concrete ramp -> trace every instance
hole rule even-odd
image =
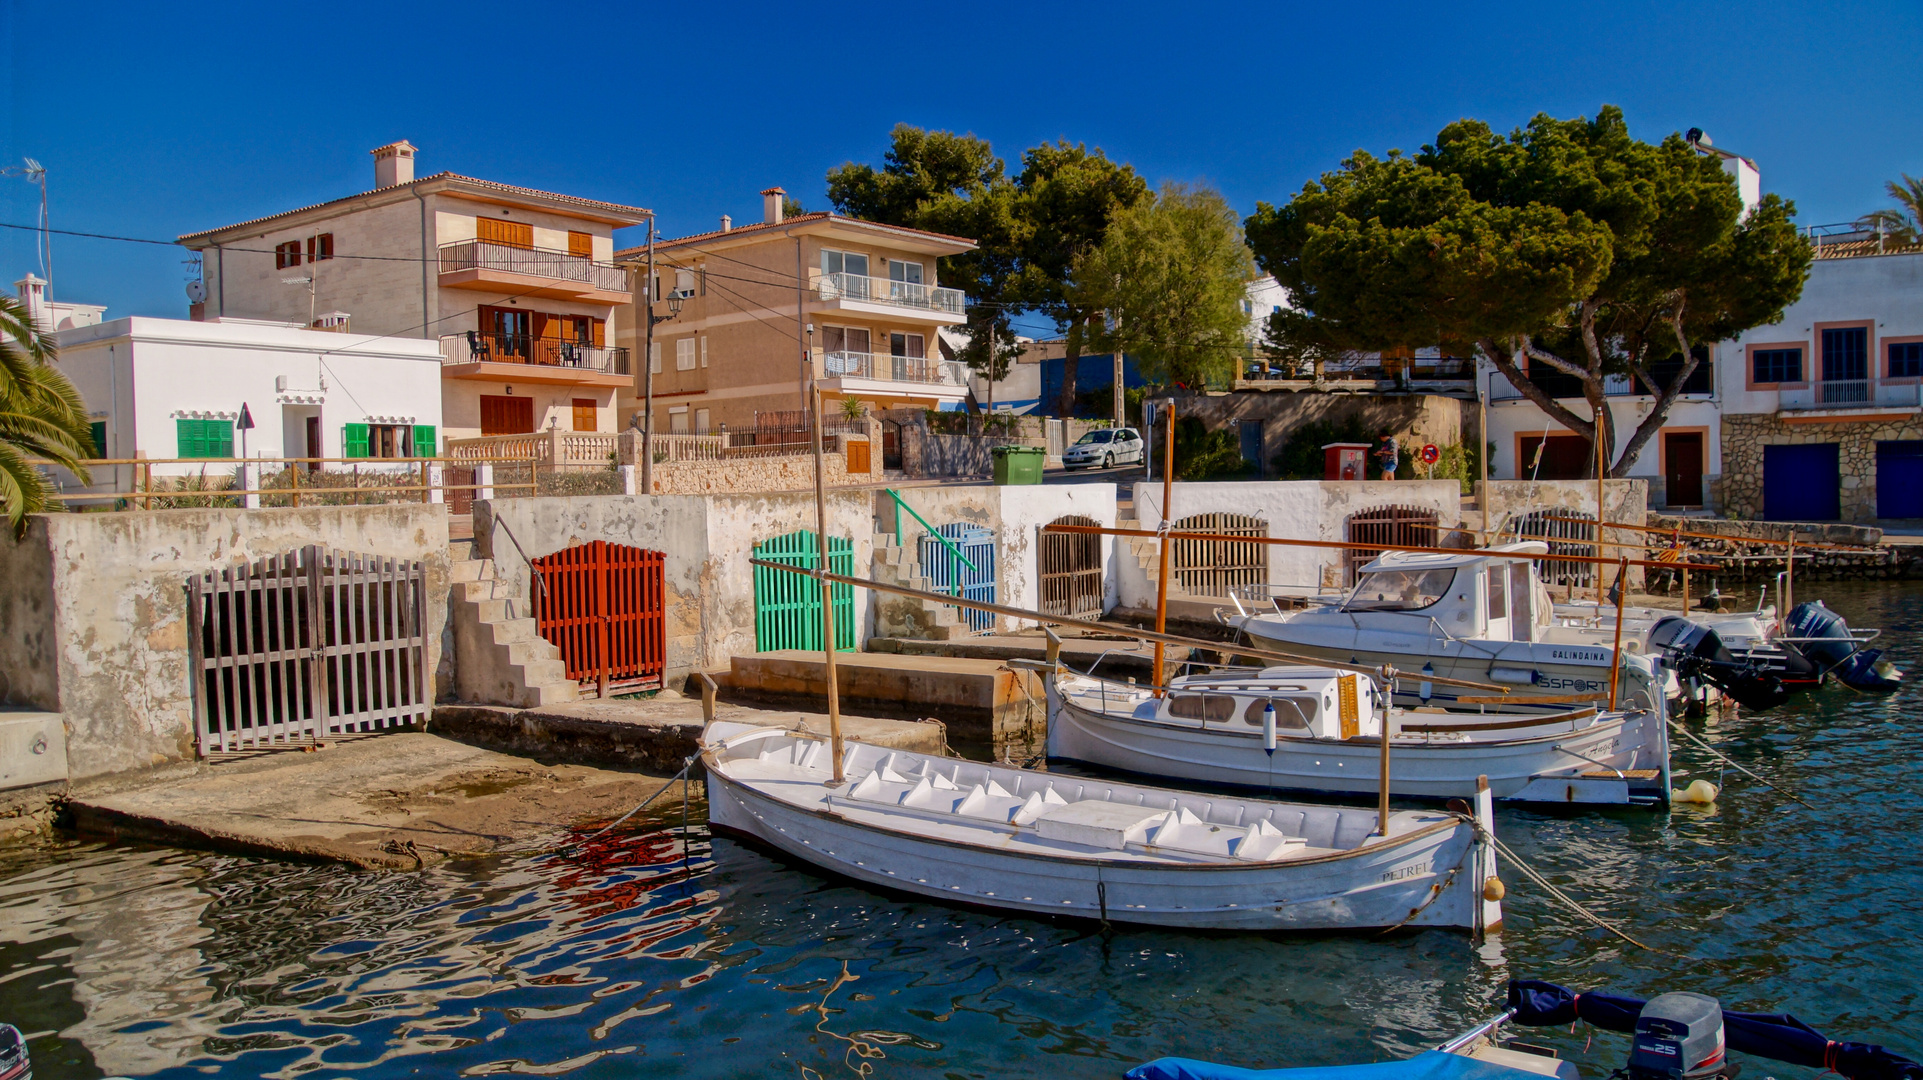
[[[1045,692],[1040,678],[1031,671],[1011,670],[1001,660],[942,656],[840,652],[837,656],[837,685],[843,709],[902,718],[932,717],[945,723],[952,740],[991,743],[996,750],[1039,750],[1045,731]],[[731,697],[821,711],[826,697],[825,663],[819,651],[784,650],[733,656],[729,684]]]

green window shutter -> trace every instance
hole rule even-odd
[[[180,458],[196,458],[205,456],[205,442],[203,434],[203,422],[197,419],[177,419],[177,447],[176,456]]]
[[[103,459],[107,457],[106,440],[106,424],[103,420],[90,423],[90,431],[94,455],[98,459]]]
[[[413,429],[413,457],[437,457],[437,435],[436,428],[431,425],[416,425]]]
[[[369,425],[349,423],[343,426],[343,456],[349,458],[363,458],[368,457]]]
[[[234,458],[234,430],[233,423],[225,420],[211,419],[203,422],[205,426],[205,438],[208,451],[205,456],[219,458]]]

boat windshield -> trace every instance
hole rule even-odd
[[[1087,433],[1079,439],[1076,445],[1081,445],[1110,442],[1114,432],[1109,429],[1098,429]]]
[[[1455,574],[1453,567],[1423,570],[1385,570],[1363,574],[1341,611],[1411,611],[1426,608],[1436,603],[1447,593]]]
[[[1244,723],[1256,727],[1261,726],[1265,706],[1272,701],[1276,708],[1276,721],[1278,729],[1310,731],[1310,719],[1317,710],[1316,698],[1310,697],[1305,698],[1289,697],[1262,697],[1251,700],[1244,713]]]

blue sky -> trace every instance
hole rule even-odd
[[[878,162],[895,122],[977,133],[1013,164],[1023,148],[1057,137],[1098,145],[1153,179],[1213,183],[1241,210],[1281,200],[1354,149],[1416,148],[1450,120],[1473,115],[1506,130],[1542,110],[1565,118],[1617,103],[1644,139],[1695,126],[1760,164],[1765,188],[1795,200],[1802,224],[1844,221],[1884,204],[1883,181],[1923,170],[1923,4],[1318,4],[910,4],[516,3],[128,4],[10,0],[0,5],[10,103],[0,127],[0,164],[31,156],[48,165],[55,227],[161,239],[356,192],[371,186],[370,148],[403,137],[420,147],[420,172],[446,171],[655,208],[668,236],[713,228],[719,214],[754,220],[762,187],[780,183],[811,209],[825,208],[823,173],[847,159]],[[109,305],[108,315],[185,316],[183,250],[55,237],[56,297]],[[0,178],[0,221],[32,223],[38,196],[24,180]],[[36,264],[29,235],[0,229],[0,269],[8,283]]]

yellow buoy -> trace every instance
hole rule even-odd
[[[1715,785],[1706,780],[1700,778],[1693,781],[1684,789],[1672,791],[1672,801],[1683,803],[1709,804],[1714,802],[1718,794],[1718,790]]]
[[[1498,877],[1492,876],[1486,879],[1483,891],[1483,897],[1486,901],[1495,902],[1502,900],[1506,894],[1506,889],[1502,881]]]

